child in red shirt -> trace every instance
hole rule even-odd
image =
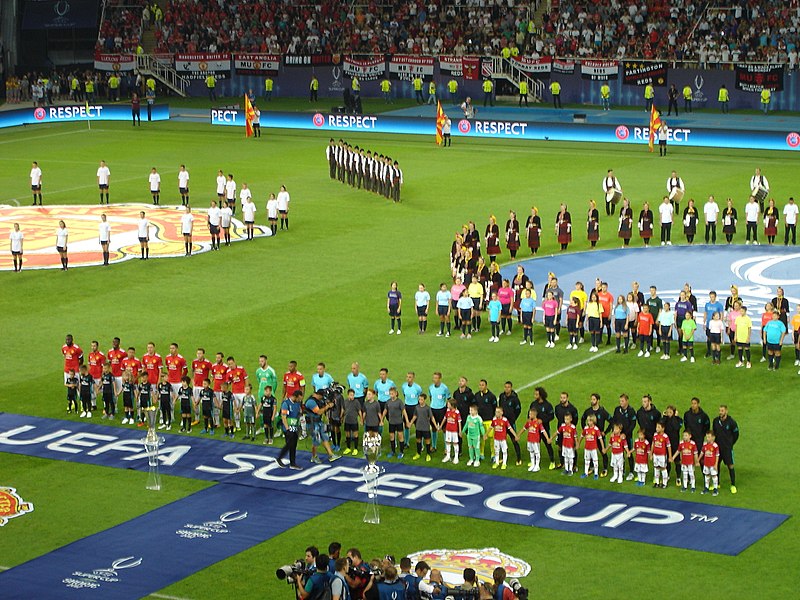
[[[572,423],[572,415],[568,413],[564,417],[564,423],[558,429],[558,433],[562,434],[562,455],[564,467],[563,474],[572,476],[575,457],[576,436],[577,436],[576,428]]]
[[[653,437],[651,448],[651,454],[654,471],[654,487],[666,489],[668,484],[668,476],[667,465],[668,457],[672,456],[671,445],[669,438],[664,432],[664,426],[662,422],[656,423],[656,432]],[[664,483],[659,483],[660,478]]]
[[[551,440],[543,426],[542,422],[538,417],[538,412],[536,408],[530,408],[528,415],[528,419],[523,428],[527,433],[527,447],[530,457],[530,461],[528,469],[529,472],[536,472],[540,470],[540,442],[543,435],[548,444],[551,444]]]
[[[720,453],[719,448],[715,441],[715,437],[713,432],[709,431],[706,435],[705,442],[702,448],[703,474],[704,476],[704,488],[701,494],[706,494],[711,489],[714,496],[718,496],[719,490],[718,471],[719,457]]]
[[[584,451],[585,471],[581,478],[588,477],[590,469],[590,464],[593,465],[594,479],[598,479],[599,475],[598,454],[598,448],[603,451],[602,432],[596,425],[596,419],[594,415],[589,415],[586,421],[586,425],[583,429],[581,439],[584,446]]]
[[[494,459],[492,467],[494,469],[499,467],[503,470],[506,470],[508,452],[507,437],[509,432],[516,441],[517,438],[516,433],[507,418],[503,416],[503,409],[497,406],[494,418],[491,423],[492,428],[494,435]]]
[[[444,419],[445,423],[445,456],[441,462],[449,462],[451,455],[451,448],[453,451],[453,465],[458,464],[459,446],[461,426],[461,417],[459,412],[456,408],[456,400],[450,399],[447,404],[447,408]]]
[[[640,350],[638,354],[639,357],[649,357],[651,349],[651,337],[654,325],[654,320],[647,304],[643,304],[637,318],[638,320],[638,324],[637,331],[640,343]]]
[[[636,486],[641,487],[645,485],[646,475],[648,471],[649,447],[650,445],[645,436],[645,432],[640,429],[638,434],[638,438],[633,445],[633,449],[628,451],[628,455],[634,454],[635,458],[634,470],[637,477]]]
[[[614,423],[612,436],[610,436],[609,445],[605,448],[604,452],[608,454],[609,448],[612,453],[611,464],[613,475],[610,481],[612,483],[616,482],[620,484],[623,482],[624,468],[624,455],[627,448],[627,440],[625,435],[622,431],[622,425],[619,423]]]
[[[682,487],[680,491],[685,492],[690,485],[693,494],[695,490],[695,474],[694,467],[698,461],[697,452],[697,447],[689,432],[685,430],[682,440],[672,458],[673,462],[680,454],[681,462]]]

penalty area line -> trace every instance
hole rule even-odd
[[[576,363],[575,363],[546,375],[517,388],[518,392],[527,389],[554,377],[589,363],[612,352],[614,350],[610,348],[605,350]]]

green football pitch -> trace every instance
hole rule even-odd
[[[108,267],[0,273],[0,329],[3,333],[0,407],[3,411],[70,419],[65,413],[60,347],[68,331],[85,350],[94,338],[106,349],[114,335],[141,350],[151,339],[162,353],[176,340],[188,358],[196,346],[233,355],[252,373],[262,352],[280,374],[290,359],[309,377],[318,361],[325,361],[334,377],[343,380],[355,360],[372,381],[383,366],[398,383],[410,369],[425,387],[433,371],[441,371],[452,390],[462,374],[474,385],[483,376],[497,393],[507,378],[519,388],[590,356],[509,343],[488,344],[483,332],[468,342],[434,335],[416,336],[410,300],[419,281],[432,290],[449,278],[448,253],[454,232],[472,218],[482,232],[491,213],[502,223],[513,208],[523,222],[532,204],[538,206],[545,226],[542,254],[558,251],[551,226],[559,202],[567,202],[577,223],[583,223],[589,198],[601,201],[601,179],[613,167],[636,211],[643,201],[659,202],[670,170],[677,170],[696,200],[733,198],[741,212],[753,168],[762,166],[781,205],[796,181],[797,159],[790,153],[679,148],[663,159],[640,147],[493,140],[457,139],[451,148],[438,148],[430,137],[347,133],[347,141],[396,158],[404,170],[405,184],[400,205],[329,180],[325,155],[328,133],[265,130],[261,140],[246,140],[240,130],[172,121],[133,128],[127,123],[68,124],[4,130],[0,139],[0,204],[29,204],[28,172],[34,159],[44,169],[44,204],[96,204],[95,170],[103,158],[112,171],[111,202],[150,202],[146,176],[153,165],[162,173],[162,204],[179,204],[176,181],[179,164],[185,163],[191,174],[193,203],[204,208],[215,195],[216,170],[233,173],[252,188],[263,225],[265,197],[284,183],[292,195],[290,232],[183,259],[136,260]],[[496,547],[533,565],[526,583],[539,598],[568,593],[589,597],[665,589],[732,598],[757,593],[768,599],[794,594],[798,527],[794,518],[738,556],[732,557],[415,511],[383,507],[381,526],[362,524],[363,505],[353,501],[158,592],[180,598],[289,598],[288,586],[274,578],[274,568],[300,556],[309,543],[324,547],[333,539],[361,549],[364,556],[403,555],[423,549]],[[551,377],[544,384],[552,394],[567,389],[580,412],[587,406],[590,392],[599,392],[610,410],[622,391],[635,400],[649,392],[660,409],[673,402],[682,413],[695,395],[713,418],[718,403],[727,402],[743,433],[736,448],[738,495],[729,494],[725,468],[719,498],[693,497],[694,501],[792,514],[800,498],[796,485],[800,471],[786,444],[797,383],[789,352],[782,372],[711,367],[700,358],[693,369],[610,354]],[[142,473],[0,454],[0,485],[15,487],[36,509],[0,529],[2,567],[13,566],[201,489],[207,483],[169,477],[161,494],[144,492]],[[387,336],[386,291],[395,279],[407,298],[404,336]],[[600,248],[618,247],[614,224],[602,216]],[[626,484],[625,492],[679,498],[679,490],[655,491]],[[562,476],[545,469],[534,477],[559,484]],[[588,247],[578,226],[570,252]],[[525,469],[511,467],[505,476],[530,478]],[[569,483],[608,489],[603,480]],[[696,285],[702,285],[702,265],[695,265]],[[537,290],[547,274],[533,271]],[[520,396],[525,407],[533,396],[528,388]]]

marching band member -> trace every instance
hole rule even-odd
[[[764,212],[764,233],[767,238],[769,245],[773,245],[777,234],[779,217],[779,212],[776,206],[773,198],[771,198],[767,207]]]
[[[531,215],[528,216],[526,223],[527,238],[528,246],[531,250],[531,254],[536,254],[540,246],[541,224],[541,219],[538,214],[538,210],[535,206],[531,208]]]
[[[501,253],[499,234],[499,228],[496,222],[496,217],[492,214],[489,219],[489,223],[486,228],[485,233],[486,252],[489,256],[491,264],[496,262],[496,256]]]
[[[677,175],[676,171],[673,170],[670,177],[667,179],[666,186],[670,201],[673,203],[674,210],[674,214],[680,214],[679,208],[679,204],[685,192],[685,187],[682,178]]]
[[[603,181],[603,192],[605,193],[606,203],[606,214],[609,215],[614,214],[615,210],[615,204],[614,199],[620,199],[616,196],[622,194],[622,189],[620,183],[616,178],[612,169],[609,169],[606,176]]]
[[[760,168],[756,168],[755,173],[750,180],[750,187],[751,193],[758,201],[760,210],[764,211],[764,201],[769,193],[769,183],[766,177],[761,174]]]
[[[508,220],[507,220],[505,233],[506,241],[506,245],[510,253],[512,261],[515,257],[520,245],[519,234],[520,226],[514,211],[510,211]]]
[[[571,216],[567,209],[567,204],[562,203],[555,220],[555,226],[558,242],[562,251],[566,250],[569,244],[572,240],[571,231]]]
[[[644,243],[645,247],[649,247],[651,237],[652,239],[653,229],[654,215],[647,202],[645,202],[639,216],[638,225],[640,236]]]
[[[733,206],[733,202],[731,198],[727,198],[727,205],[723,212],[722,218],[723,230],[728,244],[731,244],[733,237],[736,232],[737,216],[738,218],[737,211]]]
[[[683,219],[684,233],[687,239],[687,242],[691,245],[697,230],[698,216],[697,210],[694,204],[694,199],[690,197],[688,204],[683,213]]]
[[[595,248],[598,240],[599,240],[599,213],[596,207],[596,202],[593,200],[589,200],[589,207],[587,219],[587,238],[590,243],[592,248]]]
[[[661,226],[661,245],[671,245],[671,231],[673,222],[674,208],[668,196],[664,196],[661,204],[658,209],[659,210]]]
[[[399,203],[400,201],[400,193],[403,182],[403,173],[396,159],[391,167],[392,185],[392,195],[393,201]]]
[[[632,225],[633,213],[628,199],[625,197],[622,202],[622,206],[620,210],[618,233],[619,238],[623,239],[623,247],[629,246],[632,233]]]

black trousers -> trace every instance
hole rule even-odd
[[[662,223],[661,228],[661,242],[663,243],[671,241],[671,233],[672,223]]]
[[[707,222],[705,226],[705,242],[709,243],[710,240],[712,244],[716,243],[716,222]]]
[[[790,238],[790,232],[791,234],[791,243],[796,246],[796,224],[785,224],[785,234],[784,241],[785,245],[788,245]]]
[[[297,431],[285,431],[285,444],[278,457],[278,461],[282,461],[288,452],[290,465],[296,465],[296,456],[298,440],[298,435]]]

